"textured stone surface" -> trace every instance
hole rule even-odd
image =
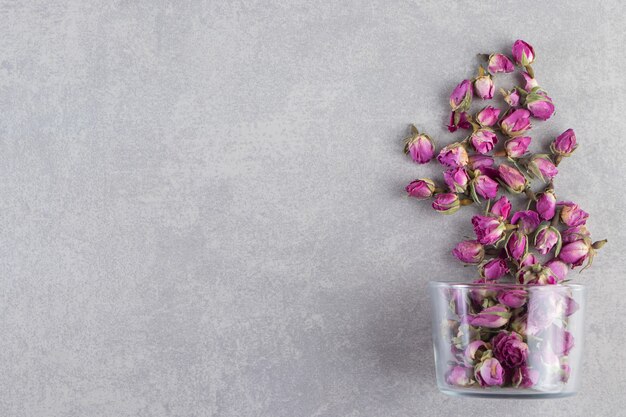
[[[0,6],[0,289],[0,414],[7,416],[319,416],[440,416],[477,415],[522,416],[624,415],[619,398],[626,390],[624,243],[624,157],[626,93],[624,80],[625,8],[622,2],[450,2],[428,1],[309,2],[1,1]],[[576,129],[582,147],[576,156],[564,162],[557,184],[562,198],[575,199],[590,212],[593,234],[610,239],[593,268],[574,279],[589,283],[586,351],[582,392],[572,399],[535,401],[456,399],[439,394],[435,387],[426,286],[429,279],[467,279],[468,273],[450,257],[452,242],[470,233],[469,210],[452,218],[438,216],[426,205],[403,197],[404,183],[434,170],[409,163],[399,150],[410,121],[432,134],[442,144],[455,139],[445,132],[448,93],[460,79],[473,75],[477,53],[506,49],[519,36],[535,45],[539,58],[534,70],[557,104],[558,113],[535,138],[543,141],[570,126]]]

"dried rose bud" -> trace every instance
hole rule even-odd
[[[468,153],[463,144],[457,142],[452,144],[448,145],[441,149],[437,159],[441,164],[450,167],[463,167],[467,165],[469,160]]]
[[[494,161],[493,157],[485,155],[476,154],[469,156],[469,165],[472,170],[476,170],[482,168],[489,168],[494,165]]]
[[[470,80],[463,80],[454,90],[450,97],[450,104],[453,111],[459,109],[464,110],[468,110],[471,104],[473,92],[472,91],[472,84]]]
[[[427,134],[420,134],[414,126],[412,126],[412,135],[406,138],[405,141],[404,153],[411,156],[412,159],[417,163],[424,164],[430,161],[434,156],[434,152],[435,150],[433,141]]]
[[[558,173],[558,170],[555,165],[550,156],[546,154],[535,154],[530,160],[527,165],[529,172],[533,174],[533,176],[540,179],[545,182],[545,181],[553,179]]]
[[[586,260],[593,256],[593,250],[591,240],[587,238],[584,238],[565,244],[561,250],[559,255],[559,259],[564,262],[572,265],[572,268],[582,265]]]
[[[474,375],[480,386],[500,386],[504,384],[504,370],[496,358],[488,358],[475,367]]]
[[[529,146],[531,142],[531,137],[523,136],[518,137],[510,139],[505,142],[505,147],[506,155],[510,158],[520,158],[526,153]]]
[[[516,64],[521,66],[526,67],[530,65],[534,62],[535,56],[533,47],[529,44],[522,40],[516,40],[512,48],[512,52],[513,58]]]
[[[519,93],[516,89],[510,90],[512,91],[507,91],[503,89],[500,89],[500,93],[501,93],[505,101],[509,106],[514,107],[518,106],[520,102],[521,98]]]
[[[475,150],[479,153],[485,154],[491,151],[498,140],[496,134],[491,129],[487,128],[483,128],[475,131],[470,137],[470,142]]]
[[[500,126],[503,133],[510,137],[520,136],[526,131],[531,128],[530,117],[530,112],[525,109],[515,109],[508,112],[500,122]]]
[[[494,215],[503,219],[507,219],[511,211],[512,206],[509,200],[506,196],[502,196],[491,208],[490,212]]]
[[[474,81],[474,85],[475,91],[477,96],[484,100],[493,98],[494,86],[493,80],[489,74],[485,74],[483,68],[479,66],[479,73],[478,77]]]
[[[572,202],[566,202],[558,202],[556,206],[561,207],[561,211],[560,216],[562,222],[566,225],[570,227],[580,226],[585,224],[589,214],[581,209],[578,205]]]
[[[421,200],[430,198],[432,196],[435,189],[435,185],[433,181],[429,179],[425,178],[412,181],[411,183],[407,185],[405,189],[409,196]]]
[[[450,191],[456,193],[462,193],[466,191],[469,181],[469,177],[465,169],[461,167],[447,169],[443,174],[444,180],[448,186]]]
[[[480,111],[476,114],[476,120],[481,126],[488,127],[493,126],[497,121],[500,114],[500,109],[491,106],[487,106]]]
[[[481,359],[483,354],[490,348],[490,345],[481,340],[474,340],[468,344],[464,352],[464,357],[466,364],[473,364],[477,359]]]
[[[522,307],[526,302],[528,294],[525,290],[515,289],[508,290],[503,290],[498,293],[497,298],[500,303],[506,306],[514,309]]]
[[[553,191],[549,189],[544,192],[537,195],[536,206],[536,210],[539,214],[540,218],[544,220],[550,220],[554,217],[556,208],[556,197]]]
[[[447,126],[449,131],[452,133],[460,129],[471,129],[472,127],[467,112],[461,111],[452,111],[450,117],[450,124]]]
[[[584,224],[577,226],[571,227],[565,230],[561,233],[563,242],[565,243],[569,243],[579,239],[587,237],[588,238],[590,237],[590,233]]]
[[[470,187],[472,198],[473,196],[474,201],[478,202],[478,194],[485,199],[491,199],[497,197],[498,187],[498,183],[488,176],[483,174],[479,174],[474,177],[470,183]]]
[[[446,376],[446,383],[449,385],[462,387],[471,385],[475,382],[472,380],[473,370],[471,367],[458,366],[454,366],[449,371]]]
[[[538,261],[535,255],[529,252],[521,259],[520,264],[520,268],[522,268],[526,266],[529,266],[534,265],[538,263]]]
[[[568,129],[556,138],[551,144],[550,148],[552,153],[558,157],[568,157],[574,152],[577,147],[576,138],[574,131],[572,129]]]
[[[538,228],[535,235],[534,244],[535,249],[541,254],[545,255],[552,250],[553,247],[556,247],[555,255],[558,255],[562,244],[560,232],[554,227],[544,224]]]
[[[491,74],[504,73],[510,73],[514,71],[514,66],[510,59],[505,55],[496,53],[489,56],[488,70]]]
[[[516,169],[507,165],[503,164],[498,167],[498,173],[499,177],[502,182],[503,186],[510,192],[518,194],[522,192],[527,186],[527,181],[523,174]]]
[[[457,194],[451,193],[443,193],[441,194],[437,194],[432,204],[433,209],[443,214],[452,214],[459,210],[460,206],[460,201]]]
[[[475,215],[472,219],[473,227],[479,242],[485,245],[497,244],[499,242],[504,239],[505,235],[504,235],[506,227],[502,219],[494,216],[489,216]]]
[[[465,263],[470,264],[478,264],[483,260],[484,256],[484,249],[483,245],[476,240],[469,240],[458,243],[452,252],[456,258]]]
[[[518,261],[523,258],[526,252],[528,247],[527,236],[523,233],[519,231],[515,231],[509,235],[505,245],[506,252],[509,257]]]
[[[533,264],[535,265],[526,266],[522,268],[518,271],[517,276],[518,281],[522,284],[545,285],[552,284],[556,284],[558,281],[558,279],[551,269],[543,266],[539,264]]]
[[[530,111],[532,116],[539,119],[543,120],[547,120],[554,114],[555,108],[551,98],[543,91],[538,88],[540,87],[536,87],[526,96],[525,103],[526,108]]]
[[[475,327],[496,328],[504,326],[510,318],[511,314],[508,308],[502,305],[495,305],[485,309],[469,318],[469,324]]]
[[[525,365],[523,365],[513,371],[512,380],[512,385],[517,388],[530,388],[534,386],[538,383],[540,375],[539,370],[533,369]]]
[[[547,262],[544,266],[550,268],[559,281],[563,281],[567,274],[569,269],[568,265],[560,260],[555,258]]]
[[[526,72],[522,71],[522,75],[525,81],[525,85],[524,89],[529,92],[534,88],[539,86],[538,85],[537,81]]]
[[[515,224],[518,225],[518,230],[523,233],[528,234],[532,233],[537,227],[540,223],[539,216],[535,211],[531,210],[527,210],[514,213],[511,219],[511,224]]]

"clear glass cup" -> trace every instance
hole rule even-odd
[[[446,394],[487,397],[515,397],[538,398],[571,396],[576,393],[580,382],[583,341],[583,321],[585,302],[585,289],[583,285],[570,284],[548,285],[529,285],[494,283],[475,284],[438,282],[430,282],[430,289],[433,317],[433,339],[437,380],[440,390]]]

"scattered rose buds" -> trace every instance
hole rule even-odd
[[[525,109],[515,109],[507,113],[500,122],[500,126],[503,133],[508,136],[513,137],[519,136],[531,128],[530,118],[531,112]]]
[[[487,106],[477,113],[476,120],[481,126],[486,127],[494,126],[497,122],[500,114],[500,109],[491,106]]]
[[[510,73],[514,71],[514,66],[510,59],[505,55],[496,53],[489,56],[488,65],[488,70],[491,74],[506,73]]]
[[[544,220],[550,220],[554,217],[556,210],[556,197],[553,190],[549,189],[544,192],[538,195],[536,201],[536,210],[538,213],[540,218]]]
[[[474,132],[470,137],[470,142],[475,151],[481,154],[486,154],[490,152],[498,141],[496,134],[491,129],[487,128],[483,128]]]
[[[434,152],[435,150],[433,141],[427,134],[419,134],[416,128],[412,125],[412,135],[405,139],[405,146],[404,150],[405,154],[410,155],[413,160],[417,163],[422,164],[428,163],[434,156]]]
[[[527,166],[529,172],[533,174],[537,178],[541,179],[542,181],[551,180],[558,174],[558,170],[549,155],[543,154],[537,154],[532,156]]]
[[[450,167],[463,167],[467,165],[469,160],[468,153],[463,144],[457,142],[446,146],[442,148],[437,158],[438,161],[443,165]]]
[[[505,144],[506,155],[510,158],[515,158],[515,159],[523,157],[526,153],[531,142],[531,137],[521,136],[519,137],[507,140]]]
[[[533,47],[529,44],[522,40],[516,40],[512,48],[512,53],[514,60],[516,64],[521,66],[526,67],[530,65],[534,62],[535,56]]]
[[[467,112],[461,111],[452,111],[450,117],[450,121],[448,126],[448,130],[452,133],[460,129],[471,129],[472,126],[469,120]]]
[[[483,68],[479,66],[479,73],[478,77],[474,81],[474,86],[476,94],[478,97],[484,100],[491,99],[493,98],[494,86],[493,80],[489,74],[485,74]]]
[[[493,216],[487,216],[475,215],[472,219],[474,230],[478,240],[481,244],[489,245],[495,244],[505,238],[504,233],[506,229],[505,223],[500,218]]]
[[[461,205],[457,194],[453,193],[443,193],[435,196],[435,199],[432,204],[433,209],[443,214],[452,214],[459,210]]]
[[[466,79],[461,82],[454,90],[450,97],[450,105],[453,110],[468,110],[471,104],[473,92],[472,91],[472,82]]]
[[[457,244],[453,251],[454,256],[461,261],[468,264],[477,264],[481,262],[484,257],[484,246],[476,240],[467,240],[469,241],[464,241]]]
[[[563,157],[568,157],[576,150],[577,146],[576,139],[576,135],[572,129],[568,129],[557,137],[551,144],[550,148],[552,153],[556,158],[556,166],[560,162]]]
[[[420,179],[411,182],[410,184],[406,186],[406,191],[410,197],[413,197],[421,200],[430,198],[433,194],[435,189],[435,185],[433,181],[429,179]]]
[[[525,190],[527,186],[527,181],[524,175],[516,169],[507,165],[503,164],[498,167],[498,172],[499,178],[502,182],[502,183],[509,192],[517,194]]]
[[[533,117],[543,120],[547,120],[554,114],[555,108],[551,98],[543,91],[538,88],[540,87],[534,87],[525,99],[525,105]]]

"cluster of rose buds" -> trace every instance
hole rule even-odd
[[[558,166],[564,157],[569,157],[577,148],[576,135],[572,129],[568,129],[552,140],[549,153],[530,153],[532,119],[547,120],[553,115],[555,108],[552,100],[536,80],[531,66],[536,59],[532,45],[517,39],[512,48],[512,57],[499,53],[488,56],[487,69],[479,65],[477,78],[464,80],[456,86],[450,97],[451,112],[448,131],[467,130],[468,134],[464,140],[447,145],[438,151],[432,138],[411,125],[411,134],[405,141],[405,151],[417,164],[424,164],[436,159],[444,168],[442,185],[428,178],[418,179],[406,186],[407,195],[421,200],[432,199],[432,209],[444,214],[453,214],[463,206],[475,205],[481,207],[482,214],[475,215],[471,220],[477,238],[461,242],[454,248],[453,253],[460,261],[477,266],[480,276],[479,282],[494,282],[506,277],[513,277],[521,284],[555,284],[563,281],[569,268],[575,268],[584,264],[590,265],[597,250],[605,244],[606,240],[593,242],[586,227],[587,213],[573,202],[557,200],[553,180],[558,173]],[[474,112],[470,111],[476,97],[481,100],[493,100],[495,87],[494,79],[497,74],[514,72],[517,66],[523,80],[523,87],[516,86],[512,91],[499,90],[506,105],[500,108],[488,104]],[[511,213],[512,205],[505,192],[528,198],[525,209]],[[531,185],[533,181],[540,181],[544,184],[539,192],[533,191]]]

